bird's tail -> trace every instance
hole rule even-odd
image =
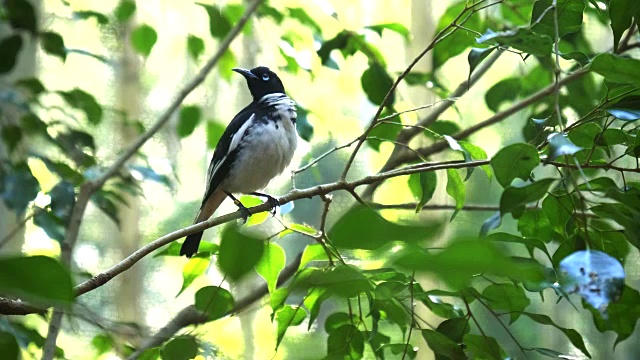
[[[197,216],[193,224],[199,223],[208,219],[216,210],[225,199],[226,195],[223,191],[217,190],[212,193],[203,203]],[[180,250],[180,255],[184,255],[189,258],[190,258],[197,253],[201,239],[203,235],[203,231],[201,231],[187,236]]]

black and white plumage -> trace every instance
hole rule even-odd
[[[241,69],[232,69],[245,77],[249,89],[254,100],[236,115],[226,128],[216,147],[208,169],[206,190],[201,207],[194,223],[199,223],[209,218],[221,204],[226,197],[234,193],[252,193],[267,186],[270,180],[282,172],[291,162],[297,143],[295,103],[285,93],[283,84],[276,74],[266,67],[257,67],[251,70]],[[179,253],[191,258],[197,252],[203,232],[188,235]]]

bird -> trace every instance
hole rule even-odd
[[[270,181],[288,167],[293,157],[297,144],[296,119],[297,115],[295,102],[287,96],[281,79],[267,67],[259,66],[252,69],[235,68],[231,69],[244,77],[252,97],[252,102],[242,109],[231,121],[223,133],[215,149],[207,172],[205,193],[194,224],[207,220],[227,197],[231,198],[243,213],[244,220],[250,215],[247,209],[234,197],[234,193],[251,194],[266,197],[274,209],[279,205],[276,199],[269,195],[257,192],[267,186]],[[180,250],[180,254],[190,258],[197,253],[203,232],[201,231],[187,236]]]

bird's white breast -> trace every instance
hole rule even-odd
[[[276,121],[261,121],[257,119],[251,127],[247,129],[247,135],[240,141],[244,144],[227,177],[220,186],[225,190],[234,193],[250,193],[266,187],[270,180],[282,172],[288,166],[292,159],[297,145],[297,134],[294,121],[296,114],[293,101],[287,97],[280,99],[269,105],[275,105],[275,113],[271,113],[271,116],[277,115],[280,119]]]

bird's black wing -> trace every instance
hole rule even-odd
[[[240,139],[244,136],[254,114],[256,109],[256,104],[252,102],[238,113],[231,121],[225,130],[216,147],[209,166],[207,177],[207,187],[203,201],[203,205],[209,197],[217,188],[227,175],[235,160],[239,148]]]

